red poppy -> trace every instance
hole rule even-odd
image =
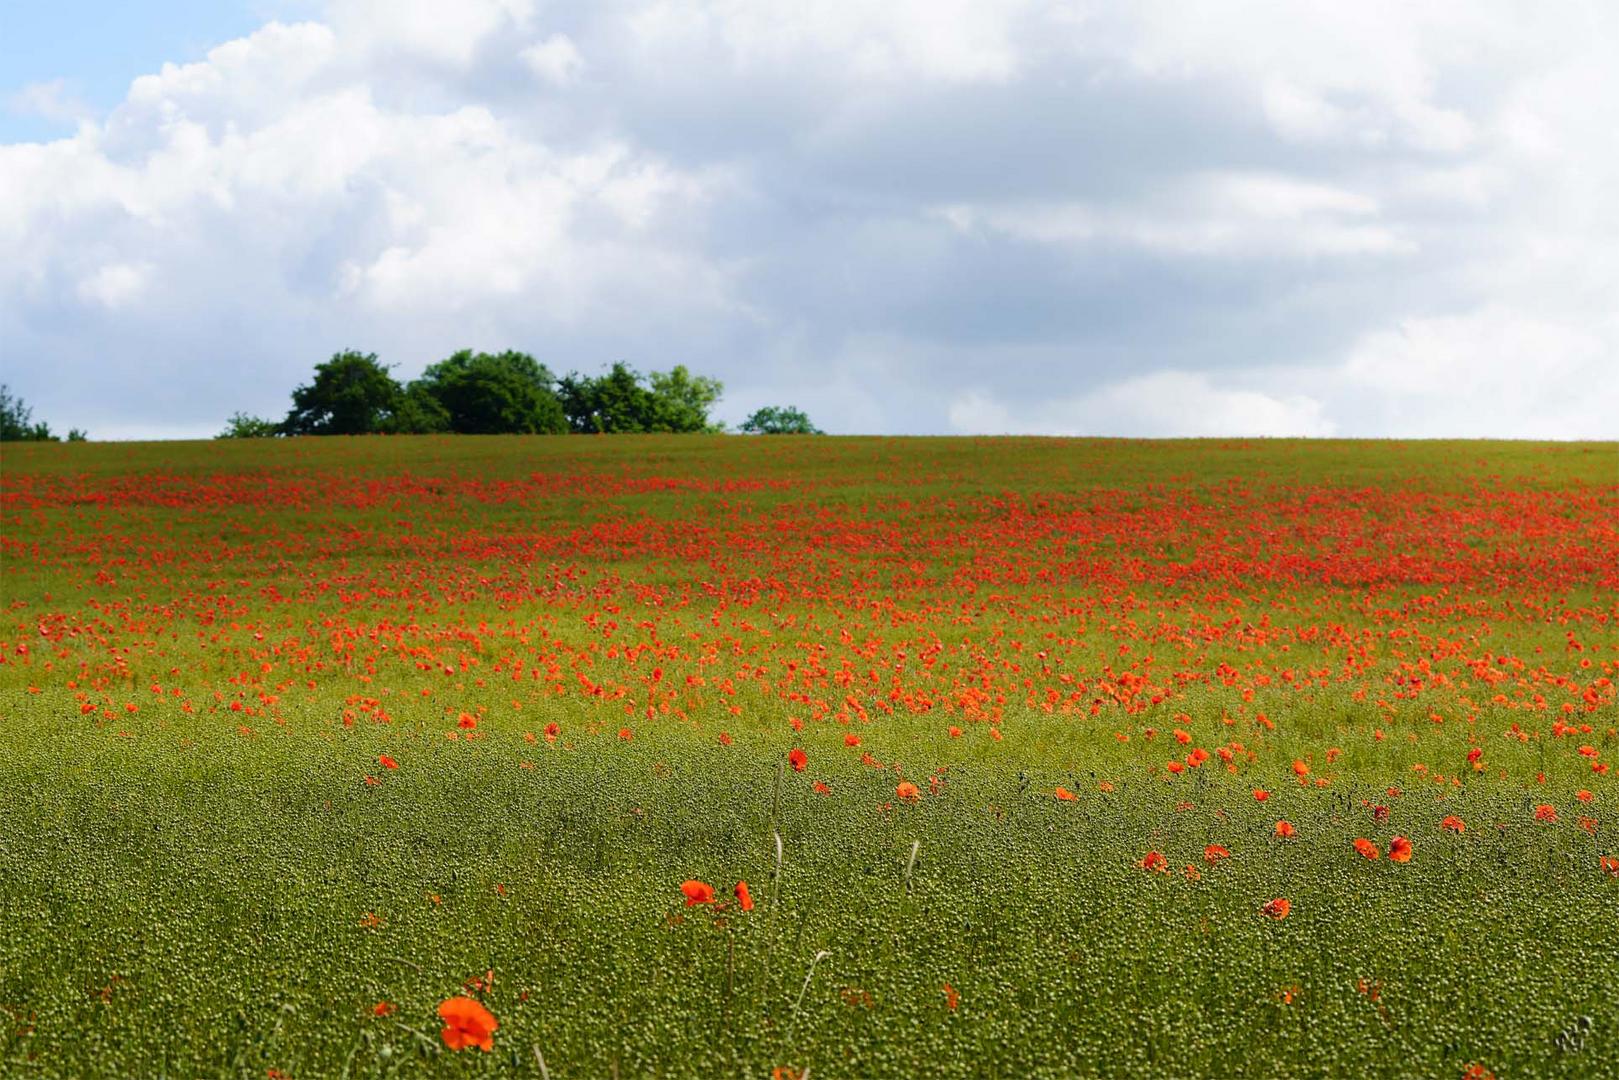
[[[1554,824],[1557,820],[1557,811],[1551,804],[1541,804],[1536,806],[1534,813],[1535,820]]]
[[[1275,825],[1275,835],[1280,838],[1287,839],[1294,837],[1296,834],[1296,829],[1289,821],[1283,820],[1278,820]]]
[[[917,785],[908,781],[903,781],[896,786],[896,796],[905,800],[916,801],[920,795],[920,791]]]
[[[1289,899],[1279,897],[1266,902],[1262,907],[1262,911],[1266,916],[1278,920],[1285,919],[1290,914],[1291,906]]]
[[[1262,802],[1267,801],[1271,794],[1267,790],[1261,789],[1255,789],[1253,792],[1253,796],[1257,801]]]
[[[1398,863],[1406,863],[1410,861],[1412,856],[1412,845],[1410,839],[1397,835],[1391,839],[1388,854],[1391,860]]]
[[[687,907],[703,904],[708,904],[713,902],[715,894],[714,888],[706,883],[695,880],[685,880],[680,887],[685,899],[685,903]]]
[[[1215,844],[1211,844],[1206,846],[1204,854],[1206,862],[1213,864],[1230,857],[1231,853],[1228,849],[1220,845]]]
[[[473,715],[464,712],[459,715],[457,726],[461,729],[470,730],[477,728],[477,719]]]
[[[1054,796],[1058,801],[1074,801],[1076,798],[1075,794],[1062,786],[1055,787]]]
[[[1168,873],[1168,864],[1167,859],[1161,852],[1154,850],[1148,852],[1139,865],[1144,869],[1155,872]]]
[[[740,908],[744,913],[753,910],[754,904],[747,883],[739,880],[734,887],[734,893]]]
[[[1459,835],[1465,833],[1465,824],[1462,819],[1454,815],[1448,815],[1440,821],[1440,828],[1444,831],[1451,832]]]
[[[385,754],[379,755],[379,762],[383,768],[394,770],[398,768],[398,764],[396,760]]]
[[[438,1007],[438,1014],[446,1023],[440,1035],[451,1050],[458,1051],[475,1045],[487,1052],[492,1050],[492,1034],[498,1027],[498,1023],[492,1014],[479,1002],[469,997],[457,996],[447,1000]]]
[[[858,747],[861,743],[860,739],[856,734],[849,733],[844,736],[843,742],[846,747]]]
[[[392,1003],[385,1001],[378,1001],[373,1008],[373,1015],[377,1017],[385,1017],[391,1015],[397,1011],[397,1006]]]
[[[1378,846],[1370,840],[1363,838],[1356,838],[1353,842],[1356,851],[1368,860],[1376,860],[1380,854]]]
[[[788,760],[795,772],[800,772],[804,771],[807,765],[807,754],[802,748],[793,748],[788,755]]]

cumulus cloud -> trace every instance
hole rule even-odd
[[[8,90],[10,107],[76,121],[72,137],[0,147],[0,310],[8,380],[42,415],[101,434],[196,435],[238,409],[276,414],[315,362],[344,346],[378,351],[406,377],[458,346],[526,348],[560,371],[626,359],[646,369],[682,362],[727,381],[722,416],[735,422],[759,404],[799,403],[829,431],[1145,434],[1613,436],[1619,408],[1619,161],[1608,103],[1619,102],[1619,17],[1609,5],[1335,3],[1091,4],[624,0],[603,4],[508,0],[328,0],[307,22],[279,22],[133,80],[122,103],[100,115],[73,101],[64,81]]]

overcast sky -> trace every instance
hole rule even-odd
[[[798,404],[831,433],[1619,437],[1619,4],[1379,0],[1286,3],[677,0],[153,0],[141,4],[14,0],[0,14],[0,216],[0,377],[60,432],[77,425],[98,438],[206,437],[237,409],[279,418],[315,364],[343,347],[377,352],[404,379],[458,348],[527,350],[558,373],[625,360],[645,371],[680,363],[725,381],[719,417],[734,424],[762,404]]]

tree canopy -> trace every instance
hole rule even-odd
[[[744,433],[773,435],[786,434],[817,435],[825,434],[814,425],[803,411],[793,406],[766,406],[757,410],[744,421],[740,428]]]
[[[412,425],[419,430],[447,430],[461,433],[484,434],[511,433],[536,434],[566,433],[568,427],[561,403],[553,389],[553,375],[530,355],[513,351],[491,354],[462,350],[428,368],[406,391],[413,409],[422,409],[422,420]],[[445,425],[441,428],[430,426],[439,420],[429,402],[438,404]]]
[[[492,354],[463,349],[427,367],[420,377],[402,386],[372,352],[345,351],[316,366],[312,381],[293,390],[293,408],[279,425],[239,412],[231,417],[219,438],[384,433],[411,434],[446,433],[471,434],[674,433],[723,431],[725,427],[708,416],[724,390],[720,380],[694,374],[683,365],[644,375],[621,360],[597,376],[573,372],[559,379],[532,355],[510,350]]]
[[[558,381],[558,393],[570,432],[579,433],[682,433],[722,431],[722,426],[709,421],[708,412],[723,393],[723,384],[713,378],[692,375],[684,365],[678,365],[668,372],[654,372],[645,377],[620,360],[605,373],[594,377],[571,373]]]
[[[293,390],[293,408],[278,429],[288,435],[353,435],[385,431],[400,403],[401,389],[374,353],[364,354],[354,351],[342,351],[316,367],[314,381]]]

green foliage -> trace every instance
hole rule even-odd
[[[710,422],[707,413],[723,392],[723,385],[713,378],[692,375],[683,365],[645,377],[623,362],[615,362],[605,374],[594,377],[571,373],[558,381],[558,393],[569,429],[575,433],[692,433],[720,431],[720,426]]]
[[[83,429],[73,428],[68,431],[67,442],[85,442],[89,441],[87,432]]]
[[[12,395],[7,386],[0,383],[0,441],[59,441],[45,422],[33,423],[32,410],[18,397]]]
[[[274,420],[250,415],[239,411],[230,417],[224,430],[214,437],[218,439],[266,438],[276,436],[279,432],[279,426]]]
[[[766,406],[757,410],[742,423],[741,428],[744,433],[774,435],[786,434],[807,435],[823,435],[822,431],[814,426],[807,414],[795,406]]]
[[[406,386],[401,396],[399,404],[386,427],[389,432],[395,434],[439,434],[452,432],[450,414],[443,404],[419,379]]]
[[[449,430],[469,434],[561,434],[569,430],[561,404],[552,388],[553,377],[547,369],[527,354],[513,351],[491,354],[462,350],[431,366],[409,387],[410,413],[402,418],[401,431]]]
[[[723,392],[723,384],[714,378],[692,375],[684,365],[677,365],[668,372],[652,372],[649,376],[652,413],[647,431],[662,433],[720,432],[723,424],[711,423],[708,417],[709,410],[717,403]]]
[[[376,433],[386,430],[393,413],[399,404],[403,390],[374,355],[344,350],[318,366],[312,383],[298,387],[293,393],[293,408],[278,429],[283,435],[352,435]]]

